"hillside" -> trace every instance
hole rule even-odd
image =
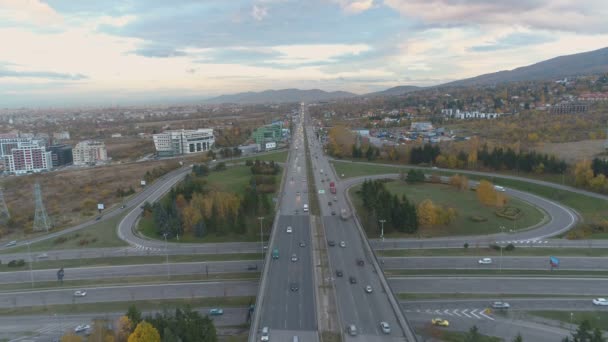
[[[422,87],[405,85],[403,86],[398,86],[387,89],[382,91],[366,94],[365,96],[396,96],[422,89]]]
[[[598,50],[570,55],[556,57],[548,60],[515,69],[486,74],[470,78],[447,83],[440,86],[458,86],[487,85],[512,82],[558,79],[571,76],[603,73],[608,72],[608,48],[603,48]]]
[[[313,102],[333,99],[337,99],[358,96],[355,94],[342,91],[327,92],[319,89],[304,90],[296,89],[283,89],[281,90],[268,90],[260,92],[247,92],[228,95],[223,95],[209,99],[203,102],[212,104],[227,103],[243,104],[270,103],[308,102]]]

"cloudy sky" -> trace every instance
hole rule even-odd
[[[608,0],[248,0],[0,0],[0,108],[17,106],[38,107],[50,105],[57,106],[135,104],[212,96],[227,93],[291,87],[349,91],[363,93],[400,85],[430,85],[529,64],[556,56],[608,47]]]

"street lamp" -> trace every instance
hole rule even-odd
[[[502,271],[502,266],[503,252],[503,248],[502,244],[498,247],[500,247],[500,254],[499,269],[499,273],[503,272]],[[501,226],[499,227],[503,235],[506,228],[503,226]]]
[[[30,246],[30,242],[27,242],[29,260],[30,275],[31,281],[31,287],[34,288],[34,280],[32,267],[33,259],[31,255]]]
[[[387,221],[384,219],[380,219],[379,221],[381,224],[381,233],[380,238],[381,238],[383,242],[384,240],[384,228],[383,230],[384,223]]]
[[[168,246],[167,237],[168,233],[165,232],[163,235],[164,236],[165,244],[166,261],[167,269],[167,279],[170,279],[170,272],[168,256]]]
[[[262,253],[264,253],[263,236],[263,222],[264,218],[265,217],[261,216],[257,218],[260,220],[260,237],[261,247]]]

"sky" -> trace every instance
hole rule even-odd
[[[152,104],[174,101],[187,101],[244,91],[291,88],[352,91],[360,94],[400,85],[430,86],[495,71],[511,69],[558,56],[608,47],[608,1],[600,0],[248,0],[0,0],[0,108],[22,107]]]

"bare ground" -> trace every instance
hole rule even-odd
[[[585,159],[592,159],[601,153],[605,151],[604,144],[605,140],[583,140],[583,141],[560,143],[544,143],[543,146],[537,148],[537,151],[554,155],[559,158],[563,159],[568,163],[573,163]]]

